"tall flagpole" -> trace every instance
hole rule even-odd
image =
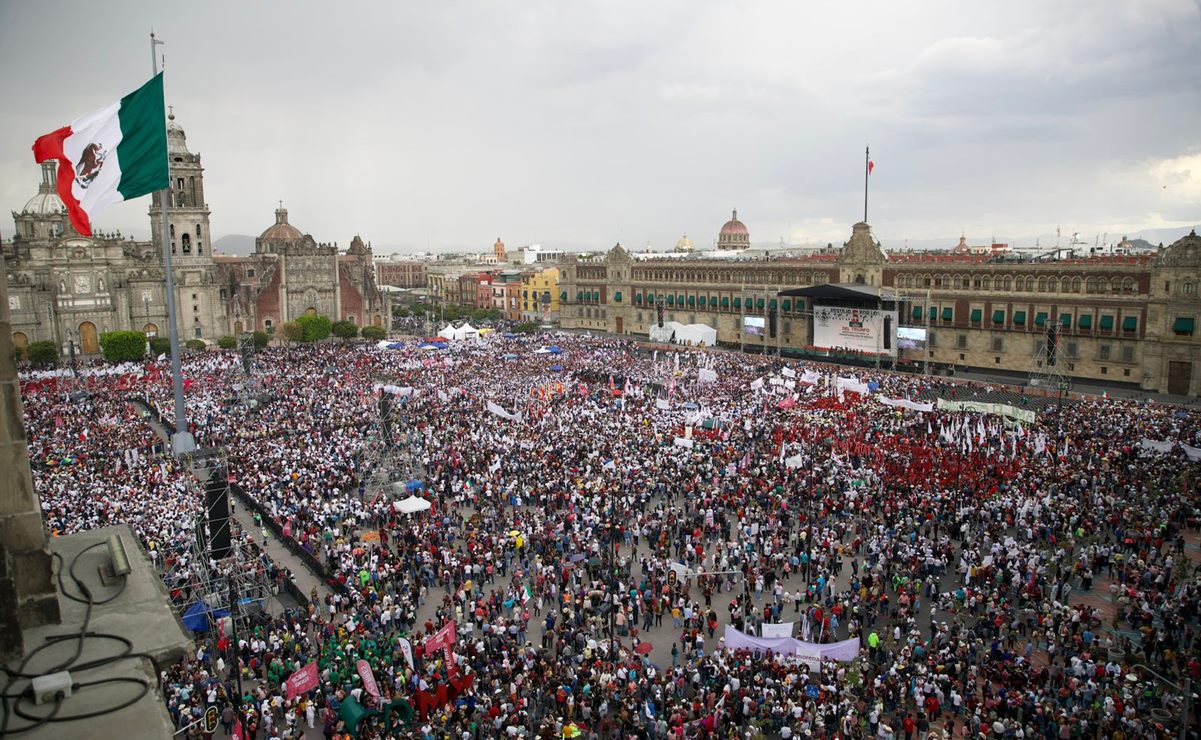
[[[185,411],[176,310],[176,298],[174,284],[171,243],[169,238],[168,209],[171,194],[169,174],[168,187],[160,192],[161,238],[165,276],[165,286],[170,353],[175,410],[174,419],[176,431],[172,436],[172,451],[177,456],[192,452],[196,447],[194,439],[188,428]],[[150,33],[153,77],[158,75],[158,64],[156,47],[164,42],[156,40],[153,31]]]
[[[863,222],[867,224],[868,208],[868,182],[870,171],[870,147],[865,147],[865,164],[864,209],[864,215]]]

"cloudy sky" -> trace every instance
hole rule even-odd
[[[1201,0],[1007,0],[1003,2],[706,2],[702,0],[511,1],[351,4],[323,2],[88,3],[0,1],[0,209],[20,209],[40,178],[29,148],[35,138],[132,90],[149,75],[148,28],[165,40],[167,94],[192,150],[203,153],[213,234],[257,234],[272,222],[275,203],[282,198],[294,224],[323,241],[346,243],[358,232],[380,249],[487,249],[498,235],[511,245],[537,242],[561,246],[672,245],[683,232],[707,246],[735,206],[756,242],[843,241],[862,217],[864,146],[870,144],[874,163],[869,221],[887,248],[967,236],[974,243],[1078,230],[1086,239],[1201,222]],[[98,226],[147,236],[146,198],[107,211]]]

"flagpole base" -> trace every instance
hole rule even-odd
[[[179,456],[196,451],[196,444],[192,434],[189,432],[176,432],[171,439],[173,455]]]

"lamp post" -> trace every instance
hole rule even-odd
[[[1184,684],[1181,686],[1163,676],[1143,663],[1135,663],[1134,667],[1145,670],[1160,681],[1180,692],[1182,696],[1181,721],[1178,737],[1182,740],[1187,739],[1191,705],[1191,677],[1186,674],[1184,678]]]
[[[68,339],[69,361],[73,376],[77,378],[79,374],[77,369],[75,343],[78,334],[77,330],[71,329],[73,330],[68,330]]]

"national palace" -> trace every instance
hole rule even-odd
[[[965,251],[885,253],[866,222],[853,225],[850,239],[840,246],[797,257],[750,256],[748,228],[735,216],[721,228],[716,252],[634,255],[619,244],[605,254],[590,257],[569,255],[561,262],[560,315],[562,327],[647,336],[662,304],[664,320],[715,327],[719,344],[756,351],[811,356],[823,351],[813,343],[812,308],[804,299],[784,297],[780,293],[809,286],[848,284],[894,297],[901,308],[900,324],[929,328],[927,348],[907,351],[901,359],[1020,377],[1031,373],[1046,339],[1048,322],[1059,322],[1060,370],[1072,379],[1195,397],[1201,390],[1201,342],[1196,329],[1201,310],[1201,239],[1194,231],[1159,251],[1063,258],[1040,258]],[[773,329],[758,335],[742,333],[745,317],[762,316]]]

